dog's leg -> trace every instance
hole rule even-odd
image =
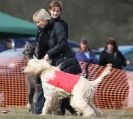
[[[48,113],[52,113],[51,106],[51,99],[46,99],[45,103],[44,104],[43,111],[42,109],[42,114],[40,115],[47,115]]]
[[[95,88],[91,87],[89,87],[89,88],[85,93],[84,91],[84,96],[83,96],[88,105],[92,108],[96,115],[97,116],[103,116],[103,113],[101,111],[96,108],[92,101],[94,94]]]
[[[56,114],[57,114],[57,110],[59,101],[58,97],[59,99],[58,94],[58,92],[55,87],[52,86],[44,82],[42,82],[43,89],[44,93],[44,98],[45,96],[46,100],[44,104],[43,110],[42,111],[42,115],[45,115],[49,113],[49,114],[53,114],[51,113]]]
[[[28,106],[29,104],[28,108],[30,112],[32,109],[33,101],[33,97],[35,92],[35,88],[33,88],[32,83],[30,80],[31,80],[29,76],[28,79],[28,94],[29,102]]]
[[[52,96],[52,102],[51,107],[53,110],[52,109],[52,114],[56,115],[60,115],[61,113],[59,108],[60,104],[60,99],[61,101],[59,94],[58,96],[58,92],[56,93]]]
[[[30,112],[32,109],[33,102],[33,98],[35,90],[32,88],[30,88],[28,93],[29,101],[29,107],[28,108]]]
[[[43,112],[42,110],[42,115],[51,114],[58,114],[58,112],[57,111],[59,110],[57,110],[59,105],[59,100],[61,100],[57,98],[59,98],[58,95],[58,91],[56,94],[56,92],[52,94],[50,98],[49,96],[48,100],[47,98],[45,104],[44,105]]]
[[[94,114],[94,112],[92,108],[88,105],[87,104],[84,108],[83,106],[82,114],[84,117],[88,117]]]
[[[94,113],[93,109],[89,106],[87,102],[83,97],[83,96],[79,94],[80,95],[75,95],[71,97],[71,102],[70,103],[73,108],[79,113],[83,113],[81,114],[85,117],[88,117],[92,115],[93,113],[94,115]]]
[[[89,104],[92,109],[93,109],[96,114],[96,116],[103,116],[103,115],[102,111],[97,109],[91,100],[90,102],[89,100]]]
[[[90,91],[87,91],[86,95],[85,93],[86,97],[85,96],[86,100],[91,108],[93,109],[96,114],[96,116],[103,116],[103,115],[102,111],[98,110],[95,105],[94,105],[92,101],[94,92],[93,93],[94,89],[91,93],[93,94],[89,96],[88,92]]]
[[[93,96],[93,92],[94,88],[90,86],[90,81],[86,80],[81,78],[77,84],[72,91],[72,95],[74,96],[71,96],[71,101],[70,103],[73,108],[75,108],[75,109],[80,115],[80,112],[83,116],[88,117],[95,113],[94,111],[88,103],[89,99],[90,101],[92,96]]]

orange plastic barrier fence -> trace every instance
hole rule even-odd
[[[115,109],[122,108],[124,106],[128,106],[127,97],[128,99],[129,86],[127,80],[126,72],[122,70],[116,69],[112,69],[110,74],[106,77],[103,80],[97,88],[96,92],[95,93],[93,101],[97,107],[102,108],[108,108]],[[90,64],[88,68],[88,69],[90,80],[95,80],[100,74],[103,71],[104,67],[94,64]],[[87,64],[88,63],[83,62],[80,62],[80,65],[83,72],[81,73],[84,73],[85,68]]]
[[[28,84],[27,79],[25,75],[22,71],[22,68],[26,65],[26,61],[22,60],[16,66],[12,68],[9,68],[4,66],[0,66],[0,105],[1,107],[16,106],[26,106],[28,102],[28,95],[27,97],[28,90],[27,86]],[[111,73],[101,82],[96,91],[94,96],[94,100],[93,100],[96,106],[100,108],[112,108],[116,109],[121,108],[124,106],[130,106],[128,102],[129,93],[131,94],[131,92],[129,92],[129,86],[128,80],[125,71],[116,69],[112,69]],[[90,80],[93,80],[97,78],[100,74],[103,71],[104,67],[98,65],[92,64],[90,64],[88,68],[89,74],[90,76]],[[82,62],[80,62],[81,68],[83,69],[86,65],[86,63]],[[132,100],[132,97],[130,96],[131,99],[129,100]]]
[[[1,66],[0,69],[0,106],[4,107],[9,106],[23,106],[27,105],[28,100],[27,91],[28,91],[27,84],[27,80],[25,75],[22,70],[23,66],[27,65],[26,64],[26,61],[23,60],[21,61],[20,62],[15,65],[17,66],[11,67]]]

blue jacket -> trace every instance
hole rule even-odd
[[[78,51],[77,53],[76,51],[76,59],[79,61],[81,61],[95,64],[98,63],[97,60],[96,56],[95,55],[92,51],[88,52],[89,56],[89,58],[86,56],[84,52],[82,52]]]

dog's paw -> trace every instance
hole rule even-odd
[[[48,111],[47,112],[44,108],[41,114],[40,113],[41,116],[46,115],[47,115]]]
[[[31,111],[31,105],[28,103],[26,107],[27,108],[30,113]]]
[[[70,111],[66,110],[65,111],[65,115],[68,116],[73,115]]]
[[[52,115],[63,115],[61,111],[52,111]]]
[[[97,110],[96,115],[96,116],[100,117],[104,116],[102,111],[101,110]]]
[[[76,116],[82,116],[82,112],[76,112]]]
[[[41,116],[48,115],[46,113],[42,113],[40,114]]]

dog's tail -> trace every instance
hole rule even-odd
[[[89,82],[93,87],[97,87],[100,82],[101,84],[101,82],[105,76],[106,77],[111,71],[112,65],[111,64],[107,64],[107,66],[102,73],[97,79],[93,81],[89,81]]]

